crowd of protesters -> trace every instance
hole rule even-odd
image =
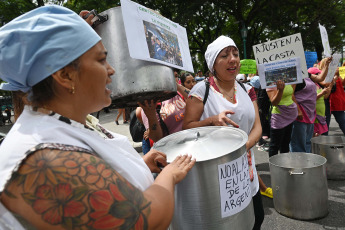
[[[239,49],[230,37],[220,36],[208,46],[205,55],[208,71],[205,77],[200,69],[196,74],[174,71],[177,93],[173,98],[160,102],[152,100],[138,103],[140,109],[136,110],[136,115],[145,127],[144,140],[151,140],[143,158],[134,150],[126,138],[105,129],[89,114],[111,105],[110,91],[107,87],[115,70],[106,60],[107,52],[99,37],[88,24],[75,13],[63,7],[54,6],[37,9],[17,18],[0,29],[0,54],[14,52],[17,65],[9,65],[15,60],[8,56],[0,56],[2,65],[6,71],[0,71],[0,77],[7,81],[0,88],[20,93],[23,106],[17,116],[15,124],[0,147],[0,171],[3,176],[0,182],[1,201],[0,208],[6,211],[7,221],[20,226],[16,219],[32,228],[47,229],[53,226],[74,228],[113,229],[131,226],[140,229],[145,227],[167,229],[172,218],[174,207],[174,187],[185,177],[196,161],[192,156],[179,156],[168,165],[165,154],[151,149],[152,143],[170,134],[186,129],[207,126],[231,126],[247,132],[248,139],[245,145],[249,168],[250,185],[255,217],[254,229],[260,229],[264,218],[264,213],[261,194],[272,198],[272,189],[265,186],[256,169],[253,147],[269,139],[269,156],[286,152],[311,152],[310,139],[314,136],[328,134],[330,117],[332,113],[345,135],[345,80],[340,78],[338,69],[331,83],[324,82],[332,58],[323,59],[316,67],[307,69],[310,76],[297,85],[287,85],[283,80],[276,80],[274,88],[263,90],[257,76],[239,75],[240,65]],[[56,60],[56,54],[62,49],[67,60]],[[20,34],[30,40],[18,47]],[[118,118],[127,111],[122,108],[115,121],[119,126]],[[160,173],[155,180],[150,173]],[[75,48],[75,40],[81,41],[79,46]],[[45,39],[48,34],[51,38],[48,44]],[[30,59],[41,60],[28,64]],[[123,123],[129,122],[124,114]],[[139,217],[126,220],[135,214]],[[51,47],[61,47],[49,52]],[[82,12],[79,16],[84,16],[89,12]],[[160,169],[158,163],[165,167]]]

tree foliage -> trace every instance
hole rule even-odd
[[[327,30],[331,47],[334,52],[340,52],[345,42],[344,37],[345,25],[343,21],[345,14],[345,0],[334,0],[330,1],[318,0],[311,1],[303,0],[219,0],[215,1],[199,0],[134,0],[134,1],[158,12],[164,16],[186,28],[194,68],[206,70],[207,68],[204,58],[204,54],[208,44],[222,34],[232,37],[243,56],[243,41],[241,35],[241,30],[244,25],[248,28],[248,35],[246,41],[246,53],[248,58],[254,58],[251,46],[264,42],[297,33],[301,33],[305,50],[313,51],[317,51],[320,60],[323,49],[318,25],[319,23],[325,26]],[[17,16],[22,14],[30,10],[48,3],[63,5],[73,10],[78,13],[82,10],[88,10],[95,9],[99,12],[121,5],[119,0],[70,0],[66,1],[62,0],[4,0],[0,2],[0,25],[4,24]]]

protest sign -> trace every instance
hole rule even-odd
[[[329,45],[328,35],[325,27],[320,24],[319,25],[321,36],[322,42],[324,50],[324,53],[326,57],[328,57],[332,56],[331,54],[330,43]]]
[[[306,61],[304,51],[301,35],[300,32],[296,34],[277,39],[253,46],[253,49],[256,61],[258,65],[272,62],[277,61],[286,60],[291,58],[300,57],[300,63],[302,74],[302,78],[308,77]]]
[[[248,206],[252,198],[250,183],[249,169],[248,162],[247,153],[245,152],[242,156],[233,161],[218,165],[219,188],[221,200],[221,214],[222,218],[228,217],[233,215],[241,211]]]
[[[240,74],[255,74],[256,72],[256,61],[252,59],[244,59],[240,61],[241,65],[240,70]]]
[[[271,88],[276,86],[276,80],[283,80],[286,85],[301,83],[302,81],[302,73],[300,69],[300,57],[295,57],[297,58],[292,58],[287,60],[277,61],[258,65],[259,74],[260,82],[262,88]]]
[[[345,77],[345,67],[339,67],[339,73],[341,78],[344,79]]]
[[[191,72],[194,72],[190,54],[187,36],[186,29],[178,24],[173,22],[152,10],[129,0],[121,0],[121,6],[127,40],[130,56],[133,58],[158,63]]]
[[[341,58],[341,55],[339,54],[334,54],[332,57],[332,61],[329,66],[327,75],[325,79],[326,84],[327,83],[330,83],[332,81],[335,74],[337,67],[338,69],[339,62]]]
[[[306,51],[305,50],[305,55],[307,67],[307,69],[311,68],[317,61],[317,54],[316,52]]]

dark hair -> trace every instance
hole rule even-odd
[[[52,76],[50,74],[50,76],[44,79],[33,86],[31,92],[29,99],[29,100],[32,104],[35,107],[41,107],[46,103],[56,96],[56,92],[54,84],[54,80]],[[75,70],[79,70],[79,66],[80,62],[79,58],[77,58],[66,66],[67,67],[71,67],[75,69]]]
[[[187,73],[182,74],[180,77],[181,83],[184,87],[185,85],[184,84],[188,76],[192,76],[194,78],[192,75],[193,74]]]

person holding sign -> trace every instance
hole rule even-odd
[[[276,155],[278,151],[281,153],[285,153],[289,152],[289,145],[291,137],[292,128],[292,124],[297,117],[299,113],[297,106],[293,99],[293,94],[295,89],[295,85],[285,85],[284,81],[278,80],[276,83],[276,87],[272,88],[266,88],[267,93],[272,105],[271,120],[270,136],[269,153],[269,157]]]
[[[244,86],[235,80],[240,70],[240,60],[238,48],[231,38],[224,36],[220,36],[208,46],[205,54],[205,58],[209,69],[215,76],[208,79],[209,85],[204,82],[199,83],[193,87],[186,102],[186,108],[185,117],[183,123],[183,129],[195,128],[205,126],[226,126],[230,125],[243,130],[248,134],[248,140],[246,144],[248,162],[250,166],[251,191],[253,198],[255,217],[255,222],[254,229],[259,229],[264,219],[264,215],[261,197],[259,190],[259,180],[255,166],[255,160],[252,148],[259,140],[262,132],[254,88],[248,85]],[[209,87],[208,95],[206,93],[207,87]]]
[[[153,150],[142,158],[133,148],[126,137],[108,131],[99,125],[88,125],[87,115],[111,104],[110,91],[107,87],[115,71],[107,61],[107,51],[104,47],[99,36],[82,18],[72,11],[64,7],[51,5],[35,9],[13,20],[0,28],[0,77],[7,82],[0,85],[2,90],[29,92],[25,108],[0,146],[0,174],[1,210],[8,209],[6,215],[0,215],[0,227],[13,212],[21,219],[25,220],[35,229],[149,229],[167,228],[172,218],[174,206],[174,185],[182,180],[195,163],[187,155],[178,157],[172,164],[167,165],[164,154]],[[154,182],[151,171],[161,172]],[[157,166],[157,162],[167,166],[162,170]],[[11,221],[7,226],[13,226]]]
[[[299,109],[302,113],[297,118],[294,122],[293,125],[290,144],[290,152],[302,152],[311,153],[311,141],[310,141],[313,136],[314,130],[314,122],[316,118],[316,112],[317,90],[316,83],[324,81],[326,77],[328,72],[328,68],[332,60],[332,57],[328,57],[326,63],[325,68],[319,73],[311,74],[309,70],[308,71],[309,77],[304,79],[302,83],[296,85],[295,91],[294,95]]]

